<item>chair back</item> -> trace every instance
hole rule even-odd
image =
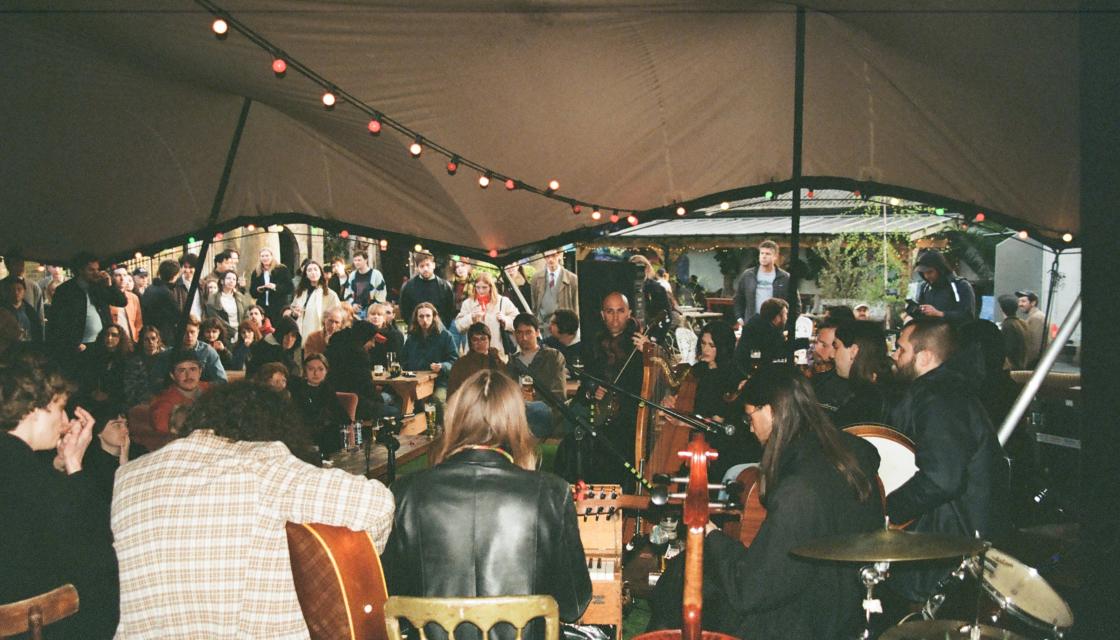
[[[74,614],[79,610],[79,599],[77,590],[71,584],[65,584],[50,591],[21,601],[0,605],[0,638],[26,633],[35,640],[41,640],[43,627]]]
[[[530,595],[525,596],[446,598],[426,598],[391,596],[384,607],[389,640],[403,640],[399,618],[405,618],[420,631],[420,638],[427,640],[423,630],[426,624],[435,623],[447,631],[448,637],[452,639],[455,628],[463,622],[470,622],[480,629],[485,639],[489,630],[503,621],[517,628],[517,639],[521,640],[523,630],[530,620],[544,617],[546,629],[545,640],[559,640],[559,620],[557,603],[550,595]]]
[[[336,392],[336,397],[343,410],[348,416],[351,422],[355,421],[356,417],[356,412],[359,400],[359,398],[357,394],[349,392]]]

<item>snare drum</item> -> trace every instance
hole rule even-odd
[[[978,606],[981,624],[993,624],[1030,638],[1045,639],[1060,639],[1074,624],[1073,612],[1065,601],[1037,571],[998,549],[991,548],[984,555],[983,579],[980,579],[980,556],[965,559],[960,570],[944,583],[933,600],[941,599],[945,603],[927,611],[925,616],[939,619],[954,618],[971,620]],[[984,593],[980,594],[976,591],[977,582]]]

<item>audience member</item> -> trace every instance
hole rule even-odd
[[[201,341],[213,348],[217,354],[224,370],[228,371],[232,362],[232,351],[230,345],[230,337],[227,330],[225,321],[220,318],[212,317],[207,319],[200,325],[200,335]]]
[[[942,254],[938,250],[929,249],[919,256],[915,268],[924,282],[921,284],[916,302],[918,306],[916,317],[945,318],[956,325],[975,319],[975,295],[971,284],[965,279],[954,274]]]
[[[180,268],[178,262],[171,260],[165,260],[160,263],[156,277],[144,293],[141,299],[143,317],[146,326],[155,326],[160,332],[164,344],[174,344],[178,341],[177,328],[181,313],[181,309],[176,300],[172,287],[179,274]]]
[[[676,305],[675,301],[661,284],[652,265],[648,259],[640,255],[630,257],[630,262],[644,268],[644,278],[642,291],[645,307],[645,315],[644,320],[647,332],[651,332],[651,337],[657,340],[663,339],[667,329],[675,324],[677,317]]]
[[[835,331],[840,322],[827,318],[821,322],[817,329],[816,338],[813,344],[813,363],[811,380],[814,392],[822,406],[831,417],[835,417],[835,412],[847,401],[851,394],[850,385],[846,377],[838,375],[835,364]]]
[[[493,278],[489,272],[479,272],[474,283],[472,296],[463,301],[458,316],[454,319],[454,324],[460,333],[465,332],[471,324],[483,323],[490,329],[491,345],[502,356],[506,355],[505,336],[512,334],[514,317],[518,315],[517,307],[507,298],[496,291]],[[511,336],[508,342],[513,342]]]
[[[367,321],[377,329],[373,348],[370,352],[370,365],[388,366],[390,357],[399,360],[404,341],[404,336],[392,320],[392,305],[388,303],[375,303],[368,308]]]
[[[275,259],[271,248],[265,247],[259,251],[259,262],[257,267],[252,273],[249,287],[250,293],[262,310],[268,319],[279,319],[281,310],[290,303],[293,290],[292,277],[287,267]]]
[[[165,347],[159,330],[156,326],[148,325],[142,329],[139,347],[127,363],[124,372],[124,388],[126,405],[130,407],[147,403],[169,383],[171,351]]]
[[[129,338],[134,342],[138,340],[140,329],[143,325],[141,302],[138,295],[129,290],[127,285],[130,276],[126,267],[118,266],[112,270],[111,275],[113,286],[122,291],[126,299],[126,306],[110,306],[110,314],[114,323],[126,331]]]
[[[186,436],[121,468],[117,476],[111,521],[120,560],[121,590],[121,619],[117,639],[206,637],[279,638],[307,637],[308,629],[294,590],[285,527],[288,521],[315,522],[368,532],[378,552],[384,548],[392,520],[393,498],[383,484],[336,469],[319,469],[296,458],[292,453],[309,454],[311,444],[291,403],[267,387],[241,382],[210,391],[193,406],[184,428]]]
[[[336,391],[329,381],[330,368],[328,359],[325,355],[317,353],[304,356],[304,379],[295,378],[289,385],[293,401],[318,448],[322,458],[325,459],[342,448],[339,431],[341,425],[350,423],[350,417],[344,411],[336,395]]]
[[[473,295],[472,287],[475,277],[474,271],[469,263],[462,260],[458,260],[453,263],[452,272],[452,277],[449,281],[452,287],[454,299],[454,310],[457,315],[464,300]]]
[[[374,302],[385,302],[387,294],[387,286],[382,274],[379,270],[371,268],[364,248],[359,248],[352,256],[353,269],[346,280],[342,300],[349,304],[357,319],[364,320],[367,307]]]
[[[566,362],[573,362],[579,358],[582,348],[578,337],[580,324],[578,315],[573,311],[566,309],[560,309],[554,312],[549,323],[549,336],[543,340],[543,344],[560,352],[565,358]]]
[[[491,330],[487,325],[478,321],[467,328],[466,333],[469,349],[467,353],[456,360],[450,375],[447,390],[448,397],[452,396],[465,380],[475,373],[482,370],[503,371],[506,365],[497,349],[491,346]]]
[[[779,249],[777,244],[770,240],[764,240],[758,246],[758,265],[747,269],[739,276],[734,285],[734,305],[736,318],[745,325],[751,318],[760,313],[763,303],[770,298],[786,299],[790,280],[789,273],[777,266],[779,258]]]
[[[274,335],[275,343],[264,340],[258,341],[255,346],[251,348],[251,356],[246,368],[247,375],[252,376],[259,367],[269,362],[280,362],[288,368],[289,377],[299,377],[302,371],[302,362],[303,358],[302,341],[296,321],[290,318],[282,318],[278,321]]]
[[[149,277],[150,277],[149,271],[146,268],[141,266],[134,269],[131,273],[134,283],[133,293],[142,298],[150,283]]]
[[[94,345],[81,354],[81,375],[79,385],[79,399],[93,415],[102,415],[107,407],[121,407],[127,403],[124,384],[125,371],[133,352],[133,343],[122,327],[113,324],[105,326]]]
[[[153,429],[165,433],[180,434],[182,425],[186,415],[184,408],[188,408],[209,387],[209,383],[201,381],[202,364],[195,351],[184,349],[173,353],[170,360],[170,374],[171,384],[153,398],[149,408],[151,421]]]
[[[197,255],[192,253],[184,253],[179,260],[179,276],[172,289],[180,315],[186,310],[188,314],[199,318],[203,317],[204,311],[203,305],[205,300],[206,288],[202,287],[200,291],[187,302],[190,286],[194,282],[199,259]]]
[[[1018,298],[1019,317],[1026,322],[1028,328],[1027,341],[1027,367],[1032,369],[1036,366],[1042,352],[1049,340],[1046,329],[1046,320],[1045,315],[1039,307],[1039,298],[1035,292],[1028,290],[1019,290],[1014,293]]]
[[[286,366],[278,362],[273,362],[262,365],[255,373],[252,378],[253,382],[263,385],[280,394],[289,397],[288,390],[288,371]]]
[[[262,339],[271,338],[275,331],[271,320],[266,314],[266,310],[259,305],[253,305],[246,310],[246,320],[251,321],[261,334]]]
[[[43,338],[42,320],[33,307],[25,301],[26,283],[22,278],[9,277],[0,281],[0,314],[9,316],[12,323],[18,327],[18,342],[42,343]]]
[[[200,340],[201,323],[198,317],[192,315],[188,319],[184,331],[181,349],[194,351],[198,357],[201,367],[202,381],[216,383],[227,383],[227,377],[220,356],[214,348]]]
[[[228,365],[224,365],[227,371],[244,371],[249,361],[252,357],[252,347],[263,339],[258,327],[251,320],[247,319],[238,326],[238,341],[232,348],[230,361]]]
[[[860,321],[870,320],[870,306],[866,303],[860,303],[855,306],[853,311],[855,320],[862,320]]]
[[[518,352],[510,356],[506,371],[516,380],[523,376],[530,376],[535,382],[548,390],[556,400],[562,402],[566,401],[566,363],[560,352],[540,344],[539,321],[534,313],[520,313],[513,319],[514,337],[519,348]],[[562,413],[553,412],[552,430],[554,434],[563,431]]]
[[[841,323],[856,320],[853,309],[847,305],[830,305],[825,307],[824,318],[825,321],[833,323],[838,326]]]
[[[333,335],[325,353],[331,365],[328,378],[335,391],[354,393],[359,397],[358,416],[363,419],[379,418],[384,412],[383,397],[373,384],[369,352],[373,347],[377,329],[367,322],[357,322]]]
[[[344,305],[336,305],[323,311],[321,329],[311,332],[303,341],[304,354],[324,353],[332,335],[341,329],[348,327],[352,324],[349,308]]]
[[[327,310],[340,305],[340,301],[335,293],[329,289],[320,264],[313,260],[307,262],[302,272],[302,277],[296,290],[295,295],[291,308],[293,317],[297,320],[301,337],[305,339],[312,333],[322,329],[323,314]]]
[[[441,328],[449,325],[454,319],[454,294],[449,283],[435,273],[435,259],[430,253],[420,253],[415,256],[414,262],[417,274],[407,281],[401,289],[400,300],[400,310],[403,318],[413,318],[415,310],[420,303],[426,302],[432,305],[438,315]]]
[[[226,335],[230,336],[241,322],[247,318],[248,309],[254,305],[249,297],[237,290],[238,278],[236,273],[232,271],[222,273],[218,281],[219,289],[217,293],[208,297],[205,306],[205,319],[213,318],[221,321]]]
[[[562,621],[577,621],[590,601],[592,591],[570,486],[552,474],[536,472],[535,440],[530,432],[519,387],[514,381],[499,372],[481,371],[468,378],[447,405],[445,435],[436,442],[432,467],[406,476],[393,485],[397,508],[389,541],[382,558],[389,592],[395,595],[430,597],[471,597],[540,594],[549,595],[556,599]],[[530,624],[525,638],[543,638],[540,620]],[[461,639],[479,640],[483,634],[467,631],[465,624],[454,636]],[[444,637],[437,629],[425,628],[428,637]]]
[[[94,419],[83,407],[76,408],[71,420],[65,410],[73,385],[64,378],[60,370],[41,357],[27,354],[0,369],[0,523],[0,549],[0,602],[11,603],[43,593],[70,582],[80,593],[81,606],[75,615],[50,626],[51,637],[99,640],[112,638],[118,619],[117,561],[106,517],[108,507],[82,462],[93,436]],[[36,454],[56,449],[59,469],[52,468],[49,459]]]
[[[148,452],[144,446],[131,442],[129,436],[128,421],[120,411],[110,411],[107,415],[96,419],[94,430],[95,435],[92,445],[86,451],[83,457],[83,466],[101,496],[106,513],[111,503],[115,474],[120,466]]]
[[[94,344],[104,327],[113,323],[109,311],[110,305],[125,306],[127,301],[122,291],[111,286],[110,275],[100,269],[100,262],[90,254],[78,254],[74,261],[75,277],[59,286],[53,297],[47,328],[47,339],[61,366],[75,372],[78,365],[78,354]]]
[[[25,275],[26,262],[22,255],[17,251],[13,251],[4,256],[3,261],[7,268],[9,274],[4,279],[8,281],[21,281],[24,285],[25,292],[24,297],[24,302],[35,314],[41,320],[46,318],[46,312],[47,298],[41,285]],[[45,339],[42,326],[37,336],[32,336],[32,342],[41,342]],[[55,286],[62,283],[59,281]],[[1,286],[4,281],[0,281]]]
[[[428,302],[420,302],[414,309],[407,339],[402,349],[401,362],[403,369],[411,371],[432,371],[438,374],[436,385],[436,397],[441,401],[446,398],[446,389],[451,368],[458,356],[451,335],[444,328],[434,305]]]
[[[578,276],[564,267],[562,263],[564,253],[554,250],[544,253],[545,269],[535,273],[530,282],[533,304],[541,326],[548,328],[555,311],[564,310],[575,313],[578,318],[579,311]]]
[[[1030,330],[1026,322],[1017,317],[1018,299],[1014,296],[1001,294],[998,298],[998,304],[1005,317],[999,326],[1003,339],[1003,348],[1006,360],[1004,367],[1013,370],[1023,370],[1028,368],[1030,352],[1029,344],[1030,336]]]
[[[328,281],[328,288],[335,292],[341,301],[345,293],[345,286],[348,276],[346,266],[346,262],[342,257],[336,256],[331,260],[331,266],[330,277]]]

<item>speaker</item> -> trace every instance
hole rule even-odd
[[[591,343],[603,328],[602,318],[600,312],[602,301],[609,293],[616,292],[624,294],[630,303],[632,317],[640,319],[644,317],[644,299],[642,293],[642,287],[644,280],[644,271],[642,267],[628,262],[611,262],[591,260],[584,260],[577,263],[577,273],[579,281],[580,329],[582,343]]]

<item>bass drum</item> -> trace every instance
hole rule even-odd
[[[878,475],[885,510],[886,496],[905,484],[917,471],[915,454],[916,450],[915,444],[905,435],[887,426],[878,424],[859,424],[845,427],[843,431],[862,438],[874,445],[880,456]]]
[[[1073,613],[1066,602],[1037,571],[998,549],[990,548],[985,555],[965,559],[960,568],[944,581],[935,596],[926,605],[922,615],[928,619],[955,619],[972,620],[979,606],[980,622],[997,626],[1027,637],[1041,640],[1062,638],[1074,623]]]

